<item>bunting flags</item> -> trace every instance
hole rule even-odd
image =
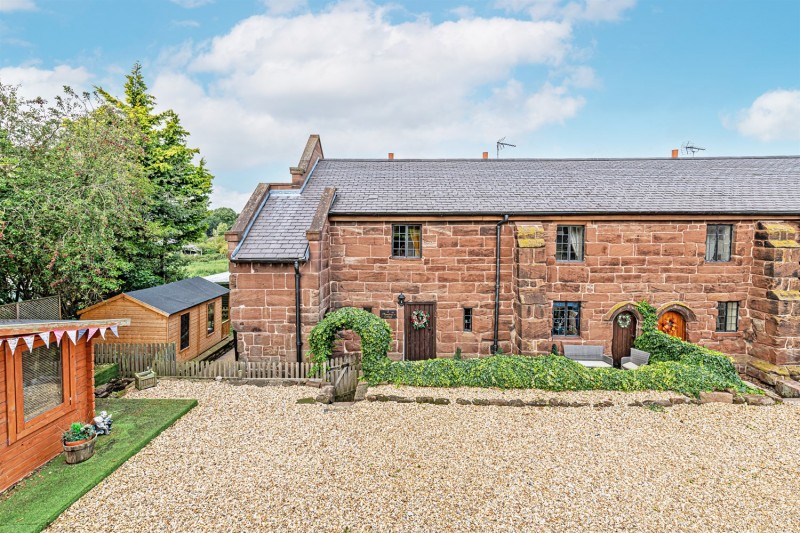
[[[57,346],[60,346],[60,343],[65,331],[61,330],[57,330],[52,332],[56,339],[56,342]]]
[[[38,335],[48,348],[49,348],[50,340],[50,333],[49,331],[47,332],[42,332],[38,334]]]
[[[34,348],[33,347],[35,340],[35,336],[33,335],[29,335],[31,336],[26,336],[22,338],[25,343],[30,351]]]
[[[86,334],[87,343],[91,339],[99,332],[101,337],[106,340],[106,332],[110,330],[116,337],[119,337],[118,326],[110,326],[94,327],[74,330],[52,330],[39,332],[27,335],[21,335],[13,337],[0,338],[0,348],[4,342],[7,342],[13,354],[20,342],[23,341],[29,350],[33,350],[34,345],[38,337],[49,349],[51,341],[50,334],[54,335],[56,345],[60,346],[65,333],[75,346]]]

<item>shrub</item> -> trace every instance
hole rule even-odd
[[[95,366],[94,379],[94,383],[95,387],[103,385],[114,379],[119,377],[118,365],[115,363],[110,363],[108,364],[99,364]]]

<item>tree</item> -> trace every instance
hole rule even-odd
[[[183,245],[198,239],[206,232],[206,217],[213,176],[207,170],[203,159],[193,163],[200,150],[187,147],[188,131],[184,129],[177,114],[171,110],[156,113],[155,108],[156,98],[148,93],[140,64],[136,63],[126,79],[124,100],[117,99],[101,88],[96,88],[107,103],[127,115],[138,127],[141,133],[141,164],[153,190],[153,195],[145,218],[147,223],[135,247],[134,269],[126,273],[126,289],[142,288],[180,279],[182,263],[178,254]]]
[[[210,237],[214,236],[215,232],[220,224],[225,224],[229,229],[233,226],[238,216],[238,215],[233,209],[226,207],[221,207],[209,211],[205,219],[205,222],[207,226],[206,235]]]
[[[65,86],[65,95],[57,98],[53,106],[41,99],[22,99],[15,87],[0,84],[0,273],[0,301],[6,302],[60,294],[65,315],[73,315],[77,310],[119,290],[123,285],[123,274],[133,269],[130,259],[130,242],[138,229],[145,227],[144,219],[151,190],[138,162],[142,156],[140,132],[127,117],[88,94],[78,95]]]

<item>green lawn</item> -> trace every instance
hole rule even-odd
[[[227,272],[228,268],[228,263],[227,258],[214,259],[209,261],[197,260],[190,260],[188,264],[185,267],[186,277],[189,278],[199,276],[201,277],[223,272]]]
[[[106,399],[97,399],[97,411],[107,410],[115,418],[111,435],[98,437],[95,454],[91,459],[76,465],[67,465],[62,456],[58,456],[33,475],[0,496],[0,531],[19,533],[42,530],[78,499],[111,473],[164,430],[198,404],[196,400],[138,399]],[[86,529],[93,529],[88,523]]]

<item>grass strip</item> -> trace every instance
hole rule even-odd
[[[41,531],[51,523],[65,510],[172,424],[197,405],[196,400],[106,398],[97,400],[96,411],[106,411],[112,414],[114,421],[111,435],[98,437],[94,456],[85,462],[75,465],[66,464],[62,455],[55,458],[34,474],[0,495],[0,531],[20,533]]]

